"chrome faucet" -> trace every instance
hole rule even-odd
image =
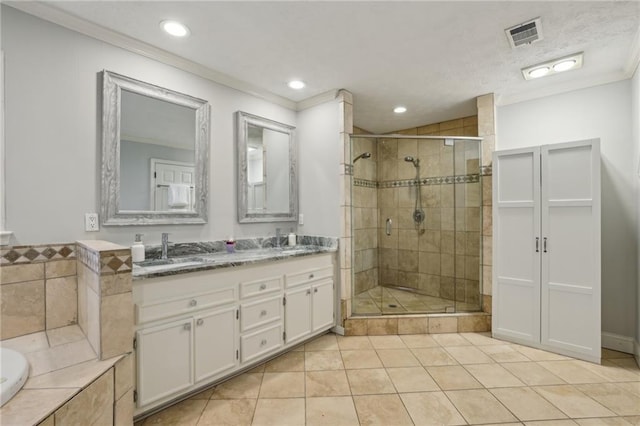
[[[169,241],[168,239],[169,233],[162,233],[161,259],[166,260],[168,257],[168,249]]]
[[[280,228],[276,228],[276,236],[275,247],[279,248],[280,246],[281,230]]]

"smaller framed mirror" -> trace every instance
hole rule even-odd
[[[108,71],[103,71],[102,142],[102,192],[101,205],[103,225],[203,224],[207,222],[207,209],[210,108],[207,101]]]
[[[291,126],[244,112],[238,110],[237,116],[238,200],[238,219],[240,223],[261,222],[296,221],[298,213],[297,172],[297,151],[294,133],[295,128]]]

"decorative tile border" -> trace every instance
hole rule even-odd
[[[354,186],[364,187],[373,188],[377,188],[378,186],[378,182],[364,179],[360,179],[354,178],[353,182]]]
[[[419,181],[421,186],[450,184],[465,183],[475,183],[480,181],[480,174],[471,174],[467,175],[460,175],[423,178]],[[386,188],[407,187],[416,186],[419,182],[415,179],[400,180],[376,182],[362,179],[354,179],[354,186],[377,188]]]
[[[132,272],[132,260],[130,250],[112,251],[102,252],[94,251],[80,245],[77,248],[78,258],[82,264],[86,265],[91,270],[96,273],[101,275],[128,272]]]
[[[0,249],[0,266],[6,266],[16,264],[25,264],[43,262],[55,260],[73,259],[76,258],[76,245],[72,243],[65,243],[61,244],[18,246]]]
[[[492,165],[487,165],[489,166],[482,166],[481,169],[481,175],[484,176],[491,176],[492,174]]]

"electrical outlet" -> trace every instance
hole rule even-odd
[[[95,232],[99,231],[99,225],[98,214],[96,213],[85,213],[85,231],[90,232]]]
[[[298,225],[304,225],[304,216],[301,212],[299,215],[298,221]]]

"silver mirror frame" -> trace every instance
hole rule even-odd
[[[274,222],[289,222],[298,220],[298,188],[297,165],[297,148],[295,138],[295,127],[244,112],[239,110],[236,114],[237,128],[236,136],[237,154],[237,206],[239,223]],[[285,213],[250,213],[248,207],[248,161],[247,157],[248,147],[248,125],[256,126],[287,134],[289,138],[289,162],[287,166],[289,171],[289,211]]]
[[[109,226],[179,224],[207,224],[209,147],[210,133],[210,107],[207,101],[105,70],[102,73],[103,83],[102,116],[102,163],[101,174],[102,182],[101,207],[102,225]],[[195,210],[188,212],[163,212],[128,210],[121,211],[119,191],[120,185],[120,149],[121,93],[122,89],[190,108],[195,110],[195,190]]]

